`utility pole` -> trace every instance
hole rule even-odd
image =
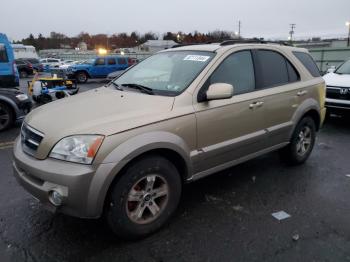
[[[239,19],[238,24],[238,38],[241,38],[241,22]]]
[[[350,21],[348,21],[347,20],[346,25],[348,28],[348,33],[347,46],[350,47]]]
[[[296,28],[296,24],[290,24],[291,29],[289,33],[290,34],[289,39],[290,42],[294,41],[293,40],[293,36],[295,32],[294,29]]]

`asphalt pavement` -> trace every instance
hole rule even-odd
[[[296,167],[288,167],[281,163],[277,153],[268,154],[185,186],[183,198],[173,219],[160,231],[144,240],[129,242],[118,239],[105,226],[103,219],[95,220],[87,220],[74,218],[60,214],[53,214],[46,210],[33,198],[19,186],[12,175],[11,161],[12,157],[12,142],[19,132],[19,126],[0,134],[0,261],[186,261],[350,261],[350,119],[336,117],[332,117],[318,134],[316,145],[310,158],[304,165]],[[278,211],[285,211],[291,217],[279,221],[270,214]],[[99,81],[86,84],[82,88],[89,89],[101,85]]]

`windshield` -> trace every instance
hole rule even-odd
[[[347,61],[340,66],[335,72],[335,73],[340,74],[350,74],[350,60]]]
[[[215,53],[211,52],[191,51],[173,51],[169,52],[165,52],[154,55],[141,62],[130,69],[113,82],[119,86],[134,84],[141,85],[152,89],[153,93],[163,95],[175,96],[185,90],[211,60]]]

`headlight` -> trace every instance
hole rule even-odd
[[[25,94],[20,94],[16,95],[16,97],[19,101],[23,101],[28,99],[28,96]]]
[[[97,152],[103,141],[104,137],[99,135],[78,135],[76,136],[72,136],[61,139],[54,147],[51,152],[49,156],[52,158],[73,162],[81,163],[86,164],[91,164]]]

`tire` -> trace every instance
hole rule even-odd
[[[28,74],[25,70],[21,70],[23,71],[20,71],[20,78],[28,78]]]
[[[302,164],[307,160],[311,153],[314,146],[315,141],[316,137],[316,128],[315,121],[309,116],[305,117],[299,122],[294,131],[289,145],[284,148],[280,151],[281,159],[286,163],[290,165],[298,165]]]
[[[13,125],[15,116],[14,112],[10,106],[5,103],[1,102],[0,103],[0,131],[3,131],[7,129]]]
[[[86,83],[88,79],[88,75],[84,72],[79,72],[76,74],[76,78],[78,82],[79,83]]]
[[[178,171],[174,165],[167,159],[156,155],[150,155],[141,158],[126,169],[117,182],[112,185],[107,201],[105,214],[107,219],[107,222],[112,231],[118,236],[125,239],[137,239],[145,237],[161,228],[170,218],[175,211],[180,200],[182,187],[181,179]],[[140,216],[137,216],[137,210],[140,210]],[[154,189],[147,191],[148,187]]]

